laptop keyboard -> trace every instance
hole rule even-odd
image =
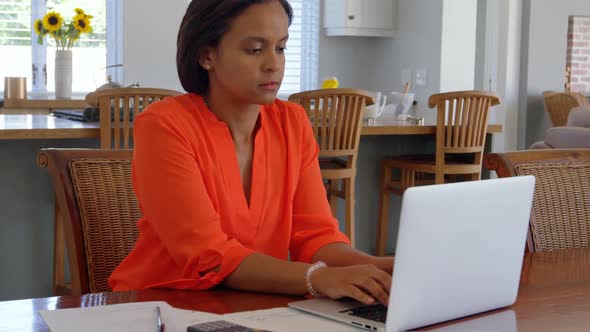
[[[387,307],[382,304],[375,304],[371,305],[357,307],[352,309],[348,309],[340,312],[350,315],[358,317],[383,323],[385,323],[387,315]]]

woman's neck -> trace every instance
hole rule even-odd
[[[253,138],[260,111],[260,105],[254,104],[245,104],[234,99],[224,94],[217,93],[213,90],[210,90],[208,96],[205,97],[206,102],[211,112],[212,112],[222,121],[226,123],[235,142],[244,143],[250,143],[251,139]]]

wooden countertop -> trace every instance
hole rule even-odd
[[[49,115],[0,115],[0,139],[52,139],[75,138],[100,138],[99,126],[99,122],[85,122],[73,121],[56,117]]]
[[[89,107],[84,99],[5,99],[4,102],[4,108],[11,109],[83,109]]]
[[[401,121],[378,117],[370,124],[364,124],[362,128],[361,135],[365,136],[374,135],[434,135],[436,132],[436,125],[435,121],[429,122],[428,121],[421,125],[417,125],[407,121]],[[499,124],[488,124],[488,133],[496,134],[503,132],[503,126]]]
[[[0,139],[50,139],[73,138],[100,138],[99,126],[99,122],[82,122],[69,120],[55,117],[51,115],[42,115],[21,114],[17,115],[0,115]],[[361,135],[365,136],[380,135],[434,135],[436,131],[436,125],[428,122],[422,125],[416,125],[406,121],[398,121],[384,120],[378,118],[371,124],[365,124],[362,129]],[[488,133],[501,133],[503,129],[502,125],[494,124],[488,125]]]

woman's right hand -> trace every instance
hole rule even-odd
[[[387,306],[389,299],[389,294],[391,283],[391,275],[371,264],[365,265],[357,265],[342,267],[328,267],[319,269],[314,272],[311,277],[311,282],[314,290],[323,295],[333,299],[337,299],[345,297],[350,297],[366,304],[372,304],[378,301]]]

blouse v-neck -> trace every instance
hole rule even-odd
[[[265,123],[265,111],[264,106],[260,106],[259,111],[259,117],[256,125],[257,129],[253,139],[253,146],[250,187],[250,199],[249,204],[245,194],[234,142],[228,125],[217,117],[214,113],[210,111],[202,98],[197,99],[202,103],[198,109],[204,117],[218,139],[217,144],[217,150],[225,186],[230,195],[235,207],[239,209],[239,214],[253,222],[258,219],[258,212],[263,193],[260,189],[264,188],[264,164],[263,156],[265,155],[264,136],[266,128]]]

